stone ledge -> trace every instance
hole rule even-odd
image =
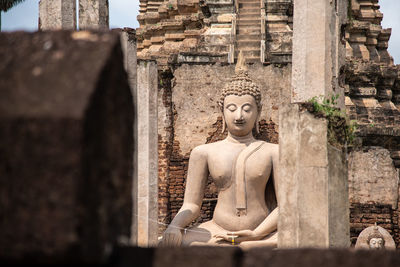
[[[237,267],[261,267],[265,266],[272,267],[306,267],[310,266],[317,267],[387,267],[400,266],[400,253],[396,251],[376,251],[348,249],[344,250],[296,249],[280,250],[262,249],[260,248],[243,251],[238,248],[232,247],[225,248],[219,247],[200,247],[178,248],[149,248],[127,247],[120,247],[113,251],[106,264],[99,264],[96,266],[110,266],[119,267],[126,266],[157,267],[171,266],[180,267],[186,266],[195,267],[213,266],[218,267],[234,266]],[[48,266],[57,266],[69,261],[47,261],[42,258],[40,262],[36,260],[27,260],[5,261],[0,259],[0,263],[25,264],[39,263]],[[74,262],[74,266],[81,266],[86,264],[78,262]]]

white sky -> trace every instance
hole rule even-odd
[[[5,31],[24,30],[29,31],[33,31],[37,30],[38,20],[38,4],[39,0],[27,0],[23,3],[18,5],[7,12],[2,14],[2,30]],[[392,28],[392,35],[389,44],[389,52],[394,58],[396,64],[400,64],[400,0],[380,0],[381,10],[384,14],[384,18],[382,24],[383,28]],[[139,4],[139,0],[109,0],[110,12],[110,28],[119,28],[128,27],[135,28],[139,27],[136,17],[138,14]]]

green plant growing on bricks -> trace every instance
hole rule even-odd
[[[339,94],[335,94],[337,95],[332,95],[326,98],[327,97],[318,96],[320,97],[315,96],[308,100],[307,102],[311,107],[307,109],[312,113],[326,118],[328,122],[328,140],[330,144],[336,147],[340,148],[344,146],[352,146],[354,143],[356,135],[357,125],[356,121],[350,120],[346,114],[341,110],[337,106],[337,99],[339,98]]]

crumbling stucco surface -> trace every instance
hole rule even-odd
[[[355,151],[349,154],[349,188],[350,202],[354,203],[370,203],[391,204],[393,209],[397,208],[398,196],[398,185],[399,175],[398,171],[394,166],[388,150],[380,147],[370,147],[362,151]]]

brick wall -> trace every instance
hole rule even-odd
[[[169,177],[171,158],[173,133],[172,122],[173,118],[171,86],[172,74],[170,71],[159,71],[159,111],[161,106],[165,114],[163,123],[159,122],[158,131],[159,135],[158,142],[158,171],[159,181],[158,188],[159,192],[158,199],[158,211],[159,233],[160,234],[165,230],[166,226],[170,221],[171,212],[170,214],[169,191]]]

